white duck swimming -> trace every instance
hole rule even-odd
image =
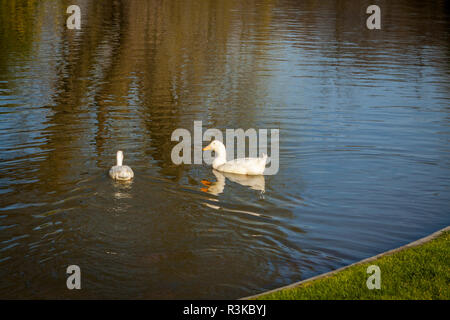
[[[123,157],[123,152],[119,150],[116,155],[117,161],[117,165],[112,167],[111,168],[109,172],[110,177],[116,180],[129,180],[133,178],[134,174],[132,170],[129,166],[122,165],[123,160],[124,156]]]
[[[203,148],[204,151],[208,150],[212,150],[216,152],[216,157],[213,162],[212,165],[213,168],[219,171],[239,174],[254,175],[262,175],[264,171],[267,159],[267,155],[263,154],[263,156],[259,158],[241,158],[233,160],[226,162],[226,149],[222,142],[218,140],[213,140],[207,147]]]

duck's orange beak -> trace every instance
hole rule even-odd
[[[205,147],[202,149],[204,151],[211,150],[211,146],[209,145]]]

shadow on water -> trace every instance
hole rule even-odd
[[[232,182],[245,186],[249,187],[250,189],[260,191],[262,195],[265,191],[265,179],[263,175],[252,176],[221,172],[213,169],[213,173],[216,179],[215,183],[207,180],[202,180],[201,182],[205,187],[200,190],[206,192],[216,195],[223,193],[226,183],[226,179]]]

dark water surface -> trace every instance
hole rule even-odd
[[[0,1],[0,298],[237,298],[270,289],[331,270],[406,243],[450,224],[450,79],[449,4],[445,1],[377,1],[382,11],[382,30],[368,31],[365,25],[368,1],[118,1]],[[280,129],[280,171],[263,179],[264,191],[231,177],[216,177],[208,165],[174,165],[171,160],[171,134],[177,127],[192,130],[194,120],[203,121],[203,128]],[[136,176],[131,184],[115,183],[106,175],[119,148],[125,151],[125,163],[132,167]],[[79,32],[65,28],[66,7],[78,3],[82,11],[82,27]],[[74,264],[81,266],[82,290],[69,292],[66,287],[66,266]],[[213,182],[208,194],[202,180]]]

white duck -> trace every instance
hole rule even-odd
[[[223,143],[218,140],[213,140],[207,147],[203,148],[204,151],[208,150],[212,150],[216,152],[216,157],[213,162],[212,165],[213,168],[219,171],[239,174],[254,175],[262,175],[264,171],[267,159],[267,155],[263,154],[263,156],[259,158],[241,158],[233,160],[226,162],[226,149]]]
[[[129,166],[122,165],[123,160],[124,156],[123,157],[123,152],[119,150],[117,153],[116,157],[117,161],[117,165],[112,167],[111,168],[109,172],[110,177],[116,180],[129,180],[133,178],[134,174],[132,170]]]

